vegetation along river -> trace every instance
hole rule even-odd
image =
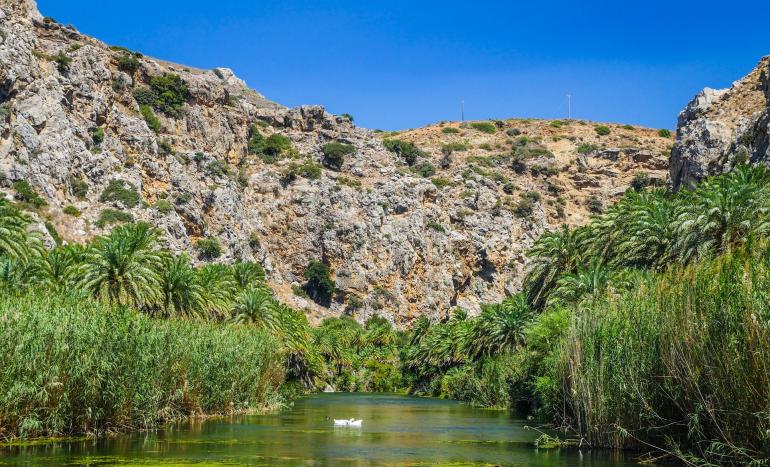
[[[195,465],[228,464],[277,465],[505,465],[561,466],[578,465],[598,466],[635,464],[631,455],[607,450],[537,449],[533,444],[539,433],[524,428],[527,422],[509,412],[474,408],[460,402],[389,394],[325,393],[302,398],[292,408],[275,415],[246,416],[176,424],[159,431],[139,433],[95,440],[64,442],[0,448],[0,465]],[[333,427],[334,417],[364,419],[362,428]]]

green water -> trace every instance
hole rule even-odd
[[[107,439],[0,448],[0,465],[215,465],[299,465],[303,466],[426,465],[448,464],[457,465],[590,466],[633,465],[633,459],[614,452],[598,450],[538,450],[532,445],[538,434],[524,428],[526,422],[508,412],[477,409],[458,402],[387,394],[320,394],[300,399],[291,409],[275,415],[235,417],[174,425],[162,431],[119,436]],[[335,428],[327,418],[360,418],[364,420],[362,428]]]

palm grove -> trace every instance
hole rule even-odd
[[[705,180],[692,189],[673,194],[660,189],[634,189],[584,227],[546,232],[530,252],[530,269],[522,292],[487,307],[475,318],[458,308],[442,323],[419,318],[407,332],[398,332],[383,318],[372,318],[363,326],[348,317],[328,319],[313,329],[303,314],[279,302],[265,285],[263,268],[253,263],[192,265],[188,256],[169,253],[157,231],[144,224],[126,224],[86,245],[68,245],[46,250],[27,217],[10,203],[0,203],[0,277],[4,293],[0,300],[1,364],[10,370],[0,375],[0,438],[108,431],[148,426],[192,413],[218,413],[274,407],[298,391],[331,387],[349,391],[407,390],[413,393],[455,398],[486,406],[519,408],[564,428],[564,437],[597,446],[635,448],[664,452],[686,462],[748,462],[768,457],[770,425],[770,311],[766,298],[769,289],[770,251],[765,240],[770,228],[770,172],[764,167],[741,165],[730,173]],[[325,300],[335,287],[325,264],[313,263],[306,288],[316,300]]]

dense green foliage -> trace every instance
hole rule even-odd
[[[150,78],[150,87],[138,88],[132,93],[139,106],[148,106],[162,112],[171,117],[179,117],[182,107],[191,96],[189,89],[181,77],[175,74],[166,73],[164,74]],[[143,115],[146,113],[142,111]]]
[[[129,182],[119,179],[112,179],[108,184],[103,191],[99,200],[104,203],[118,203],[127,208],[133,208],[137,206],[141,203],[141,196],[135,187]]]
[[[247,145],[247,150],[249,154],[256,155],[266,163],[274,163],[293,152],[293,145],[291,139],[286,136],[279,133],[275,133],[267,137],[263,136],[256,126],[251,126],[249,138]]]
[[[140,105],[140,112],[143,118],[147,124],[149,129],[156,133],[159,133],[161,129],[161,124],[159,119],[154,113],[152,109],[149,105]]]
[[[418,157],[424,157],[427,155],[413,143],[411,142],[395,139],[386,139],[382,141],[384,146],[387,150],[396,153],[399,157],[403,158],[406,163],[411,166],[417,161]]]
[[[322,304],[329,304],[336,289],[336,285],[334,281],[331,277],[331,272],[328,265],[320,261],[311,261],[305,271],[304,276],[307,281],[305,289],[309,296],[315,301]]]
[[[322,152],[324,156],[324,165],[339,171],[344,163],[345,157],[355,152],[354,146],[344,143],[333,141],[322,146]]]

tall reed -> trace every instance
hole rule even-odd
[[[574,426],[591,444],[614,447],[659,447],[685,460],[697,458],[719,463],[748,462],[770,457],[770,270],[767,254],[738,252],[683,268],[676,268],[650,279],[641,279],[635,290],[618,297],[582,304],[573,319],[561,354],[561,379]]]
[[[15,294],[3,289],[0,293],[0,440],[18,437],[57,436],[75,434],[91,434],[156,427],[164,421],[195,414],[223,414],[241,410],[261,409],[279,402],[278,390],[284,376],[282,352],[274,339],[252,328],[234,325],[221,325],[181,320],[158,320],[128,309],[107,307],[82,296],[41,293]]]

